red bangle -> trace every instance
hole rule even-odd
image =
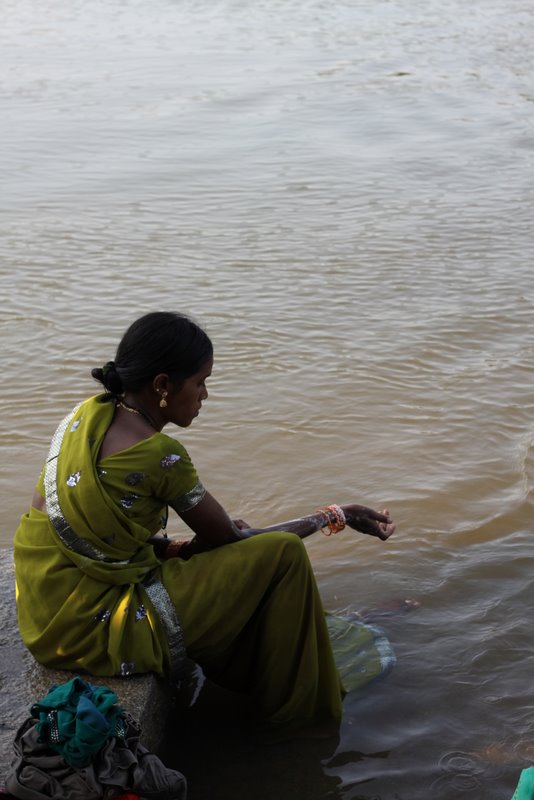
[[[171,540],[167,546],[163,559],[166,560],[171,558],[178,557],[183,549],[189,542],[186,540],[179,541],[175,540]]]

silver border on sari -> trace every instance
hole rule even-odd
[[[200,481],[190,490],[186,493],[179,496],[169,504],[178,513],[187,512],[193,508],[202,500],[206,493],[206,490]]]
[[[143,580],[142,585],[157,613],[165,631],[171,657],[171,679],[180,693],[187,701],[190,706],[194,705],[200,693],[205,682],[205,677],[201,667],[188,657],[185,646],[182,628],[178,619],[175,608],[167,591],[161,580],[152,573]]]
[[[69,549],[83,557],[102,562],[109,562],[114,560],[109,558],[99,549],[87,541],[78,537],[65,518],[60,505],[57,486],[57,461],[65,433],[71,421],[80,407],[78,404],[72,412],[65,417],[56,430],[53,436],[45,467],[44,483],[45,491],[47,512],[50,520],[63,544]],[[113,563],[125,564],[129,561],[120,561]]]

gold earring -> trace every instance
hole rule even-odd
[[[163,390],[162,395],[159,404],[160,408],[165,408],[167,407],[167,403],[166,398],[168,394],[168,392]]]

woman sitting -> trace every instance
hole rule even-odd
[[[144,316],[132,324],[120,342],[114,361],[91,371],[106,391],[79,404],[58,426],[28,514],[23,515],[14,540],[19,625],[22,639],[38,661],[51,667],[85,671],[98,677],[150,672],[164,674],[194,703],[206,677],[223,687],[250,696],[259,727],[283,736],[314,727],[340,723],[342,688],[335,664],[318,589],[302,539],[326,526],[332,533],[346,526],[386,540],[395,530],[387,511],[380,513],[359,505],[329,506],[310,515],[264,528],[252,528],[232,519],[201,483],[185,447],[161,431],[169,422],[185,429],[194,421],[208,395],[206,383],[213,366],[213,347],[206,333],[186,316],[158,311]],[[194,538],[180,545],[161,536],[170,505],[193,532]]]

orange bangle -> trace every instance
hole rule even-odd
[[[317,510],[325,517],[325,523],[321,528],[324,535],[329,536],[337,533],[343,530],[346,525],[346,520],[345,515],[342,509],[339,505],[334,504]],[[328,532],[324,531],[324,527],[328,527]]]

